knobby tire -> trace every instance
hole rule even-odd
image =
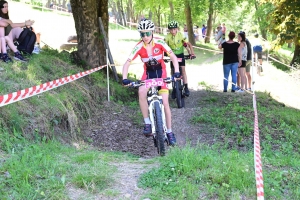
[[[163,126],[162,113],[161,109],[160,104],[159,102],[154,102],[155,117],[156,127],[156,142],[159,155],[164,156],[165,154],[165,143],[164,145],[165,137],[164,130]]]
[[[182,98],[182,91],[181,84],[181,80],[177,80],[175,83],[176,98],[177,106],[179,108],[185,107],[184,106],[184,98]]]

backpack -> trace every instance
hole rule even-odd
[[[19,38],[17,40],[18,43],[17,48],[20,52],[22,52],[26,54],[31,54],[33,51],[36,40],[36,34],[30,29],[32,28],[23,28],[23,30],[20,34]]]

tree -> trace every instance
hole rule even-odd
[[[202,3],[205,5],[207,5],[208,12],[206,13],[208,14],[207,19],[207,31],[205,41],[207,43],[209,43],[211,38],[213,38],[211,34],[213,29],[213,21],[214,23],[216,19],[215,19],[218,14],[226,14],[227,17],[228,15],[228,11],[234,12],[235,9],[237,4],[243,1],[241,0],[225,0],[221,1],[217,0],[205,0],[207,1]]]
[[[273,6],[270,4],[259,5],[259,0],[254,0],[255,9],[256,11],[255,16],[257,20],[262,37],[263,38],[267,40],[267,31],[270,23],[269,20],[267,20],[265,16],[273,10]]]
[[[99,25],[99,17],[101,17],[105,31],[108,33],[108,22],[109,18],[108,13],[108,0],[71,0],[71,5],[75,24],[76,34],[77,32],[78,48],[77,55],[80,59],[85,61],[90,67],[96,67],[102,65],[106,63],[106,51],[103,40],[102,42],[103,37],[100,32]]]
[[[214,13],[213,5],[213,1],[210,1],[209,4],[208,18],[207,23],[207,28],[206,32],[205,43],[210,43],[210,41],[212,30],[213,12]]]
[[[261,3],[267,4],[271,3],[274,7],[274,10],[267,16],[270,22],[269,31],[273,33],[278,36],[274,42],[275,46],[279,47],[285,43],[294,42],[295,46],[294,56],[290,64],[292,65],[296,63],[300,63],[300,5],[299,1],[295,0],[286,0],[282,1],[274,0],[261,0]]]
[[[189,42],[193,45],[197,44],[195,42],[195,40],[193,28],[193,24],[191,15],[191,11],[190,2],[189,0],[185,0],[184,2],[185,8],[186,24],[187,24],[188,34]]]
[[[174,6],[172,1],[171,0],[169,1],[170,13],[170,19],[173,20],[175,15],[174,14]]]

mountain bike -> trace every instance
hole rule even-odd
[[[167,132],[166,121],[163,102],[162,97],[158,95],[158,87],[163,85],[165,83],[170,83],[172,82],[172,78],[155,78],[153,79],[149,79],[142,81],[132,82],[130,86],[131,87],[137,88],[141,86],[146,86],[144,87],[149,88],[147,95],[148,107],[149,116],[151,123],[152,132],[154,144],[157,149],[159,155],[163,156],[164,154],[165,156],[165,141],[169,146],[169,141],[166,134]]]
[[[172,86],[173,92],[175,89],[175,96],[178,108],[183,108],[185,106],[185,102],[184,100],[186,96],[185,97],[184,89],[184,85],[182,77],[181,79],[175,79],[177,80],[172,82]],[[163,59],[166,64],[172,60],[170,58],[166,58],[164,59]],[[190,59],[190,55],[184,55],[184,59]],[[174,73],[174,69],[175,68],[171,67],[171,75],[175,74]],[[179,67],[180,75],[182,75],[182,69],[180,65]],[[182,58],[177,58],[178,62],[182,62]]]

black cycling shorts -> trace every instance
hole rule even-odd
[[[182,61],[177,63],[179,63],[179,66],[185,66],[185,62],[184,55],[183,53],[181,54],[176,55],[177,58],[182,58]],[[171,61],[170,64],[171,68],[174,68],[173,64]]]

